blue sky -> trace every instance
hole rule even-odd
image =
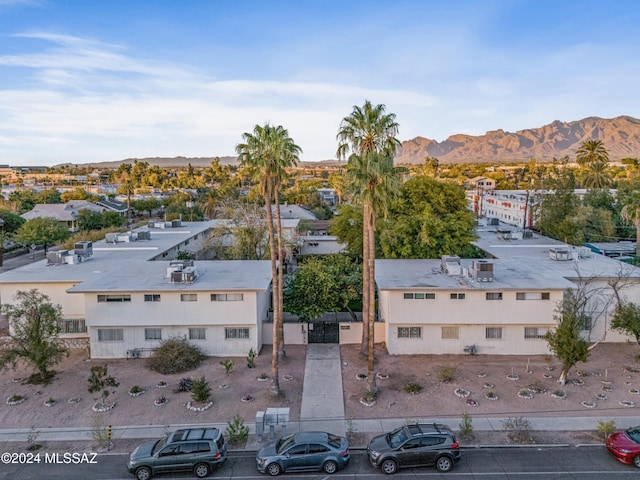
[[[231,156],[243,133],[267,122],[284,126],[303,151],[302,161],[334,159],[339,121],[367,99],[396,114],[402,141],[421,136],[441,141],[456,133],[476,135],[500,128],[511,131],[542,126],[555,120],[572,121],[591,116],[610,118],[621,115],[640,117],[640,3],[633,0],[604,1],[496,0],[394,0],[201,1],[135,0],[0,0],[0,163],[15,165],[53,165],[66,162],[85,163],[157,156]]]

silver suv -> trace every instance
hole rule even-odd
[[[459,445],[452,431],[444,425],[433,423],[421,423],[405,425],[385,434],[374,437],[368,445],[367,451],[371,464],[377,468],[381,468],[384,473],[391,474],[396,473],[399,468],[435,465],[438,471],[446,472],[452,469],[454,464],[460,460],[460,454]]]
[[[133,473],[137,480],[149,480],[154,474],[181,471],[192,471],[196,477],[201,478],[208,476],[211,471],[212,467],[220,465],[226,460],[227,452],[227,446],[220,430],[216,428],[192,428],[190,429],[181,429],[166,435],[160,440],[143,443],[132,452],[127,465],[129,473]]]

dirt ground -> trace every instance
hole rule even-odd
[[[587,363],[579,365],[571,371],[568,384],[563,387],[558,384],[559,364],[543,357],[424,355],[390,356],[382,345],[377,346],[375,371],[382,373],[376,382],[380,390],[375,406],[367,407],[360,403],[367,381],[358,379],[359,374],[366,374],[366,360],[359,355],[359,346],[341,346],[342,368],[346,418],[353,419],[398,417],[407,419],[459,417],[466,412],[473,416],[517,417],[558,416],[592,416],[603,420],[611,416],[639,415],[640,395],[633,393],[635,388],[640,389],[640,365],[634,360],[639,347],[631,344],[617,345],[601,344],[592,351]],[[0,372],[0,428],[89,427],[95,424],[97,415],[92,409],[96,397],[86,391],[91,366],[107,364],[110,375],[117,379],[120,385],[107,401],[116,403],[115,408],[103,414],[104,424],[127,425],[209,423],[228,423],[237,413],[248,423],[252,422],[257,411],[272,407],[291,407],[291,420],[299,420],[306,354],[306,346],[287,346],[287,358],[280,364],[280,386],[283,394],[277,399],[270,394],[270,383],[257,380],[262,373],[270,374],[270,348],[264,348],[256,359],[256,368],[248,369],[245,358],[233,358],[235,365],[228,377],[220,364],[221,358],[209,358],[195,371],[173,375],[161,375],[146,368],[144,359],[118,360],[88,360],[85,353],[75,352],[56,367],[57,377],[48,385],[30,385],[20,381],[32,372],[24,367]],[[172,392],[180,379],[187,376],[195,379],[205,375],[212,388],[213,407],[203,412],[188,411],[185,406],[191,395]],[[598,441],[595,432],[534,432],[534,443],[592,443]],[[507,444],[504,431],[492,432],[474,432],[473,444]],[[446,383],[439,380],[442,366],[454,369],[453,381]],[[352,432],[353,445],[366,445],[369,435]],[[26,396],[26,401],[17,405],[8,405],[5,400],[13,394]],[[422,388],[418,394],[407,394],[404,386],[415,382]],[[129,396],[129,389],[136,384],[147,392],[137,397]],[[535,391],[531,399],[519,398],[518,393],[529,387]],[[153,404],[162,394],[169,402],[159,408]],[[567,394],[565,399],[554,398],[551,393],[561,389]],[[457,396],[454,391],[459,388],[469,391],[469,397]],[[632,401],[637,405],[633,408],[622,407],[620,401]],[[58,401],[54,406],[44,406],[49,397]],[[488,400],[485,395],[492,391],[498,400]],[[250,403],[241,400],[245,394],[254,398]],[[594,402],[593,408],[586,408],[581,402]],[[159,382],[167,382],[167,388],[158,388]],[[595,398],[598,394],[607,396],[606,400]],[[468,399],[475,401],[477,406],[467,404]],[[76,403],[69,403],[69,399],[81,399]],[[129,445],[119,445],[119,449],[127,449]]]

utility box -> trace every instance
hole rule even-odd
[[[259,411],[256,413],[255,422],[255,429],[256,435],[259,441],[262,441],[264,432],[265,412],[263,411]]]

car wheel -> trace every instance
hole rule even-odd
[[[392,460],[393,459],[388,459],[383,462],[381,466],[382,471],[386,474],[395,474],[398,468],[396,461]]]
[[[443,457],[439,457],[436,461],[436,467],[438,471],[443,472],[447,472],[451,470],[453,466],[453,462],[450,457],[445,456],[441,456]]]
[[[141,467],[139,467],[135,472],[135,476],[137,480],[148,480],[152,478],[152,473],[150,468],[145,466]]]
[[[332,474],[336,472],[338,470],[338,466],[336,462],[332,461],[328,461],[324,463],[323,467],[323,471],[328,474]]]
[[[277,463],[272,463],[267,466],[267,473],[272,476],[278,476],[282,471],[282,470],[281,466]]]
[[[204,478],[208,476],[210,472],[209,465],[205,463],[198,463],[200,464],[196,464],[193,470],[193,474],[198,478]]]
[[[635,467],[640,468],[640,454],[638,455],[636,455],[633,459],[633,463]]]

